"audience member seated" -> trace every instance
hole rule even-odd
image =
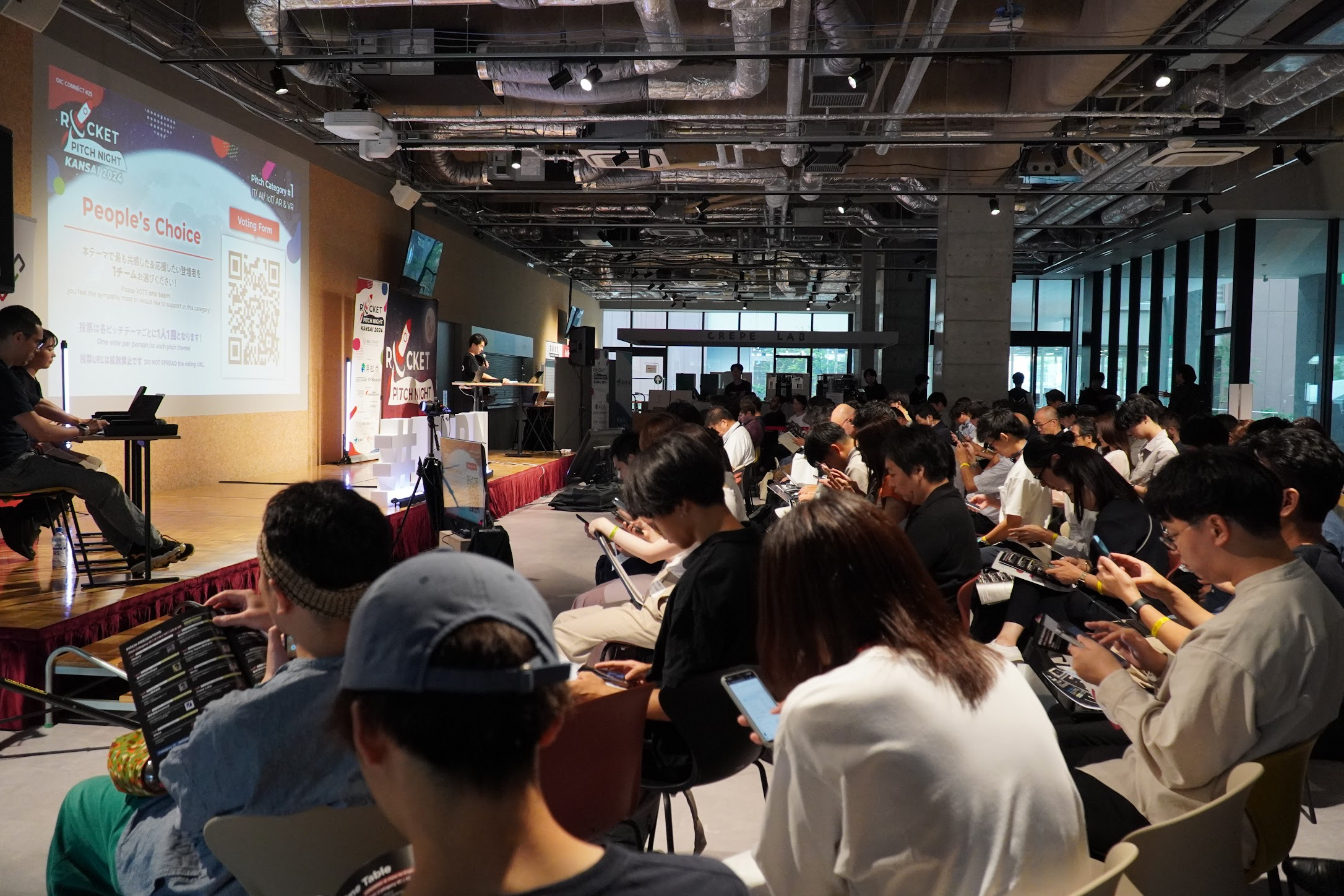
[[[1005,459],[1015,461],[1007,473],[1000,490],[1000,520],[990,532],[981,537],[980,542],[988,547],[1005,540],[1008,532],[1024,525],[1047,526],[1052,508],[1050,491],[1038,481],[1039,472],[1048,462],[1048,457],[1042,459],[1040,468],[1034,469],[1018,459],[1028,444],[1028,426],[1009,408],[996,408],[982,416],[977,428],[979,441]],[[977,506],[988,506],[988,500],[981,495],[968,499]],[[986,562],[991,562],[998,549],[988,549],[981,554]],[[1048,559],[1048,551],[1042,559]]]
[[[355,752],[374,798],[388,820],[410,841],[416,865],[406,896],[453,893],[601,896],[699,894],[744,896],[744,885],[720,863],[693,857],[642,855],[580,841],[562,828],[547,808],[538,780],[538,751],[558,737],[566,707],[569,670],[549,636],[549,611],[530,583],[503,564],[471,554],[437,551],[409,559],[374,583],[354,619],[334,719]]]
[[[840,426],[847,436],[853,436],[855,430],[854,419],[857,413],[856,408],[846,403],[840,403],[833,408],[830,418],[830,422]]]
[[[684,781],[690,767],[690,754],[660,705],[660,689],[677,687],[696,675],[755,662],[755,589],[759,549],[758,533],[737,521],[723,503],[720,462],[707,431],[671,431],[636,456],[623,492],[631,513],[648,521],[654,530],[685,551],[697,546],[684,561],[684,571],[667,601],[651,664],[628,660],[599,663],[597,668],[622,673],[631,685],[646,680],[656,684],[649,697],[643,777],[647,780]],[[627,835],[631,843],[643,843],[657,808],[656,795],[647,793]],[[607,684],[594,674],[584,672],[571,685],[577,700],[592,699],[610,692]]]
[[[981,561],[976,532],[961,496],[949,480],[953,471],[952,447],[927,426],[897,427],[888,437],[883,447],[885,471],[892,488],[911,508],[906,520],[905,533],[914,550],[950,607],[953,616],[959,619],[956,600],[960,586],[979,573]]]
[[[1245,451],[1211,448],[1176,456],[1151,481],[1146,503],[1163,525],[1163,538],[1193,572],[1208,582],[1232,582],[1238,596],[1223,612],[1196,626],[1174,657],[1156,651],[1139,633],[1104,623],[1089,624],[1133,666],[1160,677],[1156,693],[1146,692],[1103,645],[1087,640],[1071,650],[1075,672],[1096,687],[1097,700],[1132,743],[1121,758],[1081,768],[1074,773],[1086,809],[1089,844],[1095,858],[1136,828],[1176,817],[1219,796],[1231,767],[1309,740],[1337,716],[1344,693],[1344,611],[1306,564],[1294,557],[1281,535],[1282,488],[1271,472]],[[1132,604],[1140,599],[1139,582],[1109,558],[1098,560],[1105,591]]]
[[[1057,389],[1051,389],[1046,391],[1045,396],[1046,406],[1056,409],[1065,404],[1067,400],[1065,393]]]
[[[700,426],[704,424],[704,414],[694,405],[686,401],[673,401],[665,408],[665,413],[671,414],[682,422],[693,425]],[[641,437],[643,431],[640,427]]]
[[[1051,562],[1051,577],[1063,585],[1076,585],[1080,592],[1056,592],[1022,580],[1014,581],[1010,600],[977,610],[971,634],[982,639],[993,637],[995,646],[1011,658],[1020,656],[1015,651],[1025,643],[1024,636],[1034,630],[1036,616],[1042,612],[1081,624],[1090,619],[1106,619],[1125,610],[1116,597],[1108,597],[1093,573],[1100,551],[1091,540],[1095,535],[1110,551],[1134,556],[1150,564],[1164,565],[1167,557],[1159,526],[1130,485],[1093,450],[1073,446],[1060,451],[1040,477],[1045,484],[1071,498],[1078,527],[1071,524],[1068,538],[1038,526],[1024,526],[1009,532],[1014,541],[1024,544],[1045,542],[1064,556]],[[1098,598],[1110,605],[1103,609],[1096,606]]]
[[[748,517],[744,493],[741,486],[742,474],[733,471],[721,439],[711,436],[707,442],[716,448],[723,470],[723,488],[725,504],[738,521],[745,521]],[[660,440],[668,433],[683,428],[687,425],[667,414],[657,413],[646,417],[640,431],[640,446],[643,451]],[[661,539],[656,532],[649,531],[647,527],[641,527],[649,538],[658,538],[661,543],[666,543],[666,539]],[[693,424],[692,428],[704,430],[699,424]]]
[[[940,413],[932,403],[926,403],[916,406],[912,413],[916,424],[931,429],[941,438],[952,444],[952,431],[943,421]]]
[[[749,394],[740,400],[738,421],[747,431],[752,441],[754,448],[758,449],[761,447],[765,432],[764,426],[761,415],[761,406],[759,400],[753,395]]]
[[[982,499],[971,502],[969,506],[977,512],[972,522],[978,534],[986,534],[994,529],[1001,519],[1002,487],[1014,463],[1013,459],[983,449],[972,439],[965,439],[958,436],[955,449],[956,472],[967,500],[977,496]],[[988,461],[982,469],[978,462],[987,456]]]
[[[946,395],[940,391],[934,391],[927,396],[927,403],[933,407],[937,416],[941,419],[948,406],[948,401]],[[924,402],[915,402],[916,405]]]
[[[875,509],[854,497],[839,495],[798,507],[771,530],[763,551],[759,637],[763,679],[783,705],[773,753],[774,780],[754,857],[773,896],[817,896],[821,894],[1068,894],[1090,879],[1081,806],[1042,706],[1016,670],[966,637],[907,540]]]
[[[792,428],[801,431],[806,429],[805,416],[808,409],[807,398],[802,395],[795,395],[790,398],[792,414],[787,418],[787,424]]]
[[[1169,439],[1179,452],[1184,449],[1182,438],[1182,428],[1181,419],[1169,409],[1163,408],[1158,423],[1166,433]]]
[[[140,509],[131,503],[114,476],[35,453],[33,443],[62,443],[79,440],[104,428],[102,421],[57,422],[29,401],[29,390],[12,368],[25,366],[43,342],[45,331],[39,318],[31,309],[20,305],[6,305],[0,313],[0,492],[12,493],[51,488],[63,488],[79,496],[108,542],[124,557],[133,573],[142,574],[148,567],[159,568],[188,557],[193,551],[192,545],[167,538],[150,527],[150,544],[145,545],[145,521]],[[4,539],[16,552],[31,560],[40,522],[29,515],[4,514],[0,519],[4,526]]]
[[[608,537],[620,553],[625,555],[621,565],[628,575],[654,575],[661,569],[663,561],[675,551],[668,551],[665,543],[659,544],[657,539],[631,525],[631,521],[618,513],[616,521],[606,516],[595,518],[588,523],[589,538],[596,538],[599,533]],[[613,439],[610,449],[611,460],[619,479],[623,479],[630,459],[638,450],[639,436],[631,431],[625,431]],[[617,574],[608,558],[604,555],[597,560],[595,570],[595,584],[600,586],[617,578]]]
[[[352,752],[336,738],[328,736],[326,726],[338,690],[351,615],[368,585],[392,565],[392,530],[379,508],[335,481],[290,485],[267,502],[258,543],[258,591],[224,593],[211,597],[207,605],[239,612],[217,618],[217,625],[240,625],[268,632],[270,644],[264,685],[226,695],[206,705],[187,740],[173,748],[156,772],[166,795],[151,799],[119,793],[107,776],[76,784],[62,804],[48,856],[47,877],[50,896],[115,892],[127,896],[243,893],[242,888],[210,852],[203,839],[204,824],[218,814],[288,815],[319,806],[367,803],[368,795]],[[286,635],[297,644],[297,657],[290,660],[285,651]]]
[[[735,473],[745,469],[753,462],[755,455],[755,447],[748,431],[729,410],[721,407],[714,407],[707,413],[705,426],[720,437],[727,452],[731,469]]]
[[[868,499],[878,507],[891,522],[900,524],[908,516],[909,506],[892,488],[886,475],[883,445],[892,433],[902,428],[892,410],[884,405],[879,405],[886,415],[859,427],[855,435],[855,441],[864,457],[869,471],[869,482]],[[858,419],[864,419],[862,408]]]
[[[1069,428],[1074,438],[1074,446],[1083,447],[1094,451],[1099,449],[1096,419],[1091,417],[1076,417]]]
[[[1064,403],[1057,406],[1056,410],[1062,431],[1066,431],[1070,430],[1073,424],[1080,415],[1076,405],[1068,403]]]
[[[1128,478],[1130,482],[1141,495],[1145,492],[1149,481],[1169,461],[1177,455],[1178,450],[1159,422],[1162,415],[1162,407],[1155,401],[1143,395],[1128,400],[1121,404],[1115,415],[1115,428],[1133,439],[1142,440],[1143,444],[1135,451],[1131,451],[1132,469]]]
[[[1033,420],[1033,425],[1039,434],[1045,436],[1054,436],[1060,434],[1063,430],[1057,410],[1053,407],[1045,406],[1036,411]]]
[[[1192,450],[1207,447],[1226,447],[1228,443],[1228,431],[1220,421],[1207,414],[1195,414],[1183,420],[1180,427],[1181,450]]]
[[[809,464],[817,468],[821,474],[817,484],[830,489],[851,491],[862,496],[867,495],[870,483],[869,468],[854,439],[835,423],[826,422],[815,426],[809,431],[804,444],[804,456]]]
[[[1099,446],[1105,460],[1109,463],[1129,482],[1131,476],[1131,442],[1128,433],[1116,426],[1114,414],[1107,413],[1095,417]]]

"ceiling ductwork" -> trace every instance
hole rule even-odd
[[[862,38],[870,27],[852,0],[817,0],[815,14],[819,28],[826,37],[826,47],[838,53],[853,52],[862,46]],[[786,101],[786,136],[796,138],[801,132],[800,120],[807,60],[801,57],[790,59],[787,68]],[[813,15],[813,0],[790,0],[790,50],[796,52],[808,49],[809,26]],[[829,74],[843,77],[856,72],[861,64],[861,58],[850,56],[821,59],[818,65]],[[789,167],[798,166],[805,151],[801,144],[788,144],[780,150],[781,163]]]
[[[461,162],[449,151],[436,151],[429,154],[434,169],[445,182],[454,185],[489,185],[488,168],[485,162]]]
[[[312,45],[304,34],[290,22],[288,14],[280,6],[278,0],[244,0],[244,12],[258,38],[279,58],[313,50]],[[350,85],[348,77],[338,72],[333,64],[308,62],[303,64],[285,65],[286,70],[305,83],[325,87],[344,88]]]
[[[892,115],[902,115],[908,111],[931,63],[933,57],[924,56],[914,58],[907,69],[906,76],[898,95],[890,109]],[[919,45],[925,49],[939,46],[950,22],[957,0],[936,0],[928,27]],[[887,137],[894,137],[900,134],[903,124],[902,119],[887,121],[881,133]],[[879,155],[886,155],[892,145],[883,143],[874,148]]]

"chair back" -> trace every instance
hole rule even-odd
[[[1122,842],[1116,844],[1108,851],[1103,869],[1097,877],[1085,886],[1073,892],[1070,896],[1115,896],[1125,872],[1133,863],[1139,854],[1138,847],[1131,843]]]
[[[750,741],[750,729],[737,725],[736,718],[741,714],[721,684],[722,675],[753,668],[742,666],[694,676],[675,688],[663,688],[660,693],[660,704],[689,749],[692,759],[691,778],[675,787],[656,788],[678,791],[728,778],[750,765],[762,755],[763,747]]]
[[[555,741],[540,751],[540,786],[548,807],[558,822],[574,836],[588,840],[614,827],[633,813],[639,797],[644,725],[648,707],[649,686],[622,690],[612,689],[612,694],[580,704],[570,709]]]
[[[1253,762],[1239,764],[1230,773],[1224,795],[1176,818],[1134,831],[1121,841],[1138,847],[1138,856],[1124,874],[1143,896],[1189,896],[1196,893],[1233,894],[1245,892],[1241,845],[1246,802],[1252,787],[1263,774],[1263,766]]]
[[[1252,789],[1246,804],[1246,812],[1256,836],[1256,852],[1245,878],[1249,883],[1286,859],[1297,835],[1308,760],[1317,739],[1313,737],[1307,741],[1255,760],[1264,768],[1264,774]]]
[[[964,629],[969,631],[971,620],[971,607],[979,574],[966,581],[959,589],[956,596],[958,609]]]
[[[334,893],[356,870],[375,859],[408,843],[390,824],[376,805],[354,808],[317,808],[291,816],[219,816],[208,821],[204,829],[205,842],[217,859],[230,871],[250,896],[290,896]]]

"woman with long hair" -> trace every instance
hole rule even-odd
[[[755,858],[774,896],[909,893],[966,894],[1066,894],[1090,878],[1081,804],[1042,705],[1015,668],[966,636],[904,536],[877,508],[852,495],[830,494],[798,506],[772,528],[763,545],[758,592],[758,650],[763,679],[783,705],[774,748],[775,777]]]
[[[1115,424],[1115,417],[1113,413],[1106,413],[1095,418],[1097,438],[1104,459],[1113,466],[1122,477],[1128,480],[1132,470],[1131,443],[1129,435]]]

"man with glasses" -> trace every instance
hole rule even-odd
[[[1090,849],[1097,857],[1136,828],[1169,820],[1209,802],[1224,792],[1228,772],[1239,763],[1257,759],[1313,738],[1337,715],[1344,692],[1344,611],[1308,565],[1294,556],[1280,531],[1283,487],[1273,473],[1246,451],[1211,448],[1174,457],[1151,481],[1146,504],[1163,525],[1163,540],[1179,552],[1184,565],[1205,581],[1233,583],[1237,596],[1223,612],[1196,625],[1173,657],[1156,651],[1138,632],[1109,623],[1089,623],[1100,643],[1084,640],[1071,649],[1074,671],[1095,687],[1098,701],[1131,742],[1122,757],[1074,770],[1085,808]],[[1140,588],[1152,592],[1162,576],[1130,556],[1116,555],[1097,561],[1103,590],[1134,607],[1155,638],[1168,620],[1141,600]],[[1106,646],[1114,648],[1134,666],[1159,676],[1155,694],[1141,688]]]
[[[1044,436],[1053,436],[1058,435],[1063,431],[1056,408],[1049,406],[1044,406],[1035,412],[1033,423],[1039,433]]]

